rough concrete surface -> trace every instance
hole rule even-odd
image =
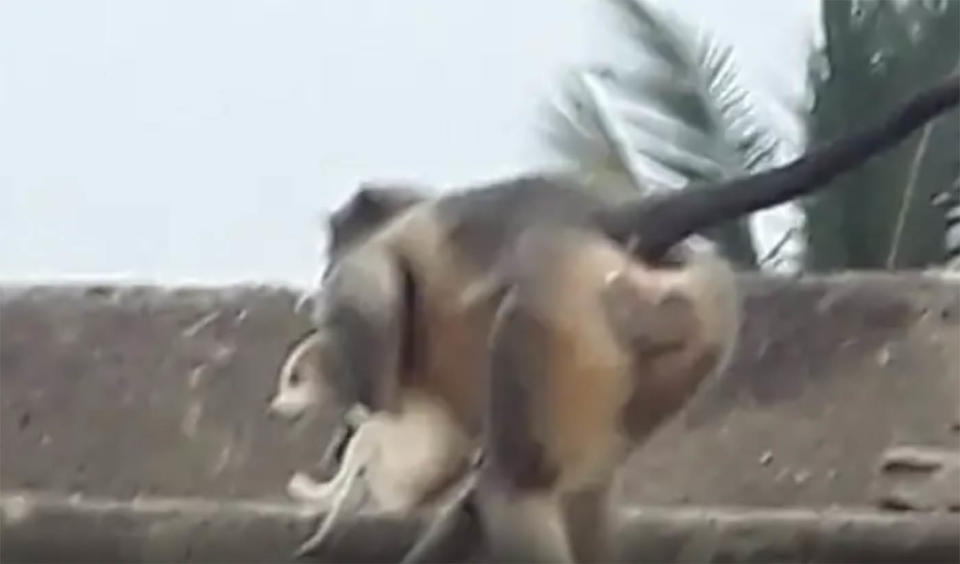
[[[882,274],[878,273],[792,280],[751,278],[743,280],[745,318],[740,345],[732,366],[721,376],[707,383],[682,416],[675,419],[633,456],[625,486],[628,499],[647,503],[744,504],[762,506],[872,505],[880,494],[875,480],[884,450],[894,446],[944,447],[960,458],[960,281],[916,274]]]
[[[316,464],[330,427],[329,415],[290,426],[268,418],[264,410],[289,343],[309,327],[305,317],[294,314],[295,292],[276,288],[208,289],[8,287],[0,290],[0,475],[3,561],[280,561],[307,535],[314,521],[285,501],[284,487],[291,473]],[[855,561],[960,561],[960,515],[943,511],[960,506],[956,475],[960,453],[960,280],[919,274],[863,274],[795,280],[742,276],[745,313],[741,341],[731,368],[707,383],[688,408],[635,453],[623,472],[623,505],[645,507],[625,521],[620,537],[626,559],[670,562]],[[389,561],[411,542],[419,520],[358,516],[334,550],[331,561]],[[892,513],[879,507],[923,510]]]
[[[294,470],[309,467],[321,453],[329,425],[323,418],[291,428],[266,416],[264,409],[289,342],[308,327],[306,317],[293,314],[296,293],[278,288],[178,289],[96,287],[92,288],[4,288],[0,297],[0,481],[4,490],[25,489],[127,498],[136,495],[190,496],[283,499],[285,483]],[[882,452],[896,446],[935,447],[960,454],[960,281],[919,274],[864,274],[794,280],[743,276],[745,318],[739,350],[730,369],[706,385],[685,414],[675,419],[634,455],[625,474],[624,501],[655,504],[786,506],[869,505],[878,497],[876,481]]]
[[[190,499],[140,499],[132,503],[93,499],[22,495],[12,492],[0,497],[0,527],[4,540],[0,553],[5,561],[45,563],[68,560],[72,562],[292,562],[291,551],[314,530],[315,519],[293,505]],[[691,563],[834,562],[886,563],[955,561],[960,552],[960,515],[951,515],[801,510],[738,510],[648,507],[623,511],[617,535],[618,562]],[[382,514],[368,514],[355,518],[332,539],[324,551],[300,559],[331,562],[395,562],[411,546],[426,515],[403,518]],[[460,557],[469,562],[484,562],[482,546],[464,546]]]

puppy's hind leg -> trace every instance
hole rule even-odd
[[[348,443],[341,457],[339,469],[328,482],[318,482],[302,472],[296,472],[289,482],[287,488],[288,495],[297,500],[323,506],[330,505],[335,494],[353,474],[361,470],[369,461],[373,452],[373,436],[379,432],[373,428],[379,424],[367,425],[371,417],[364,409],[352,408],[344,416],[343,422],[336,427],[319,464],[324,469],[332,464],[343,444]],[[360,432],[366,425],[367,427],[362,433]]]
[[[326,513],[318,530],[297,549],[293,556],[299,557],[315,550],[321,545],[340,520],[349,500],[355,496],[357,488],[364,486],[359,480],[362,473],[375,455],[380,428],[377,421],[373,420],[362,424],[348,445],[341,467],[332,480],[321,484],[300,473],[293,476],[288,487],[288,492],[295,498],[315,504]]]
[[[300,557],[314,551],[323,544],[329,534],[339,522],[342,513],[347,500],[354,491],[360,472],[352,473],[341,489],[336,492],[331,505],[320,526],[294,553],[294,557]]]

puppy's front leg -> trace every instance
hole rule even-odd
[[[324,476],[332,477],[343,462],[346,448],[350,443],[359,427],[373,416],[368,409],[359,404],[355,404],[342,415],[329,440],[320,459],[315,466],[315,470],[319,472]]]

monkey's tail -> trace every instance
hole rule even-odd
[[[954,74],[941,83],[914,96],[896,109],[880,122],[859,132],[834,141],[813,150],[789,164],[754,175],[711,185],[696,186],[643,199],[602,211],[598,216],[599,228],[622,244],[632,236],[638,236],[637,254],[649,260],[657,260],[672,246],[693,233],[745,214],[782,203],[821,187],[836,176],[868,160],[873,154],[891,148],[923,124],[957,104],[960,97],[960,75]]]

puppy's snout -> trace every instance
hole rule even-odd
[[[266,410],[269,417],[274,418],[288,420],[294,420],[299,418],[303,412],[302,406],[297,402],[293,401],[281,394],[277,394],[270,399]]]

